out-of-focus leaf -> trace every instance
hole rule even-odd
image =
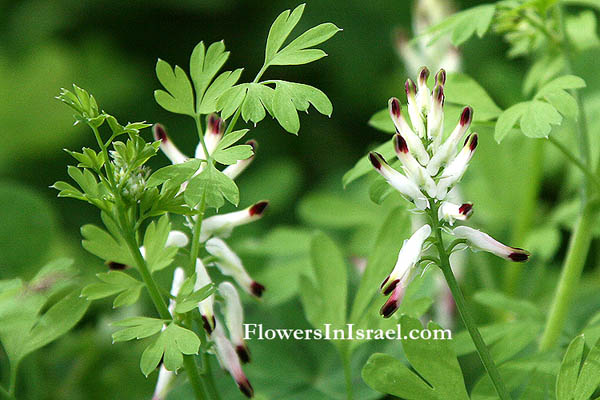
[[[315,193],[306,195],[301,201],[298,210],[300,217],[306,222],[314,226],[330,228],[348,228],[370,223],[375,218],[377,213],[358,201],[354,201],[346,196],[323,192],[324,193]]]
[[[585,347],[585,340],[583,334],[575,338],[569,345],[562,361],[559,374],[556,381],[556,394],[557,400],[571,400],[575,391],[582,360],[584,347]]]
[[[591,48],[596,47],[600,44],[600,40],[597,34],[597,25],[596,16],[592,10],[587,10],[575,15],[570,15],[565,18],[565,30],[568,38],[572,45],[580,51],[586,50]]]
[[[111,325],[124,328],[113,333],[112,336],[114,343],[150,337],[161,331],[165,323],[163,320],[154,318],[144,317],[132,317],[114,323]]]
[[[544,316],[540,309],[532,303],[526,300],[509,297],[504,294],[503,293],[491,290],[483,290],[476,293],[474,297],[474,300],[483,305],[505,312],[513,313],[517,316],[523,318],[528,318],[543,321]]]
[[[109,271],[111,272],[97,274],[97,277],[103,282],[97,283],[93,283],[87,286],[82,290],[81,295],[89,300],[95,300],[111,296],[120,293],[115,299],[112,306],[116,308],[121,306],[130,305],[136,302],[140,295],[143,284],[139,281],[126,273],[121,271]]]
[[[482,86],[468,75],[459,73],[449,73],[444,88],[445,101],[449,103],[464,106],[470,105],[474,110],[473,121],[488,121],[497,117],[502,113],[500,109]]]
[[[587,356],[582,366],[578,376],[574,396],[573,395],[574,400],[587,400],[593,394],[600,384],[600,340],[598,340]]]
[[[441,38],[450,36],[450,39],[453,45],[459,46],[476,33],[480,39],[488,30],[496,9],[496,4],[487,4],[474,7],[457,13],[445,19],[440,23],[429,28],[422,35],[429,40],[429,46]]]

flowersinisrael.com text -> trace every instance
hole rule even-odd
[[[344,329],[335,329],[329,324],[324,324],[323,329],[319,329],[263,328],[262,324],[244,324],[244,340],[250,340],[254,339],[261,340],[416,340],[420,339],[429,340],[452,340],[452,332],[448,329],[414,329],[403,333],[400,325],[396,325],[396,329],[369,329],[355,328],[354,324],[346,324]]]

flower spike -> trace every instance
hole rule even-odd
[[[514,262],[527,262],[531,254],[524,249],[507,246],[497,241],[487,234],[478,230],[465,226],[461,226],[454,229],[452,233],[456,237],[465,239],[470,243],[473,248],[491,253],[499,257],[501,257]]]
[[[156,141],[160,141],[160,147],[163,152],[169,159],[173,164],[177,164],[182,163],[188,160],[188,157],[183,154],[173,143],[168,136],[165,129],[162,125],[157,123],[153,127],[153,134]]]
[[[374,152],[369,153],[369,158],[372,164],[379,174],[383,176],[387,182],[404,196],[414,203],[417,208],[423,210],[429,207],[429,203],[427,199],[423,194],[415,183],[388,165],[387,163],[381,154]]]
[[[203,322],[204,328],[209,335],[212,333],[216,325],[216,320],[214,314],[214,294],[209,296],[198,304],[198,306]],[[213,283],[201,259],[197,259],[195,271],[196,273],[196,281],[194,287],[195,292],[208,284]]]
[[[216,265],[223,274],[228,276],[232,276],[239,285],[250,294],[258,298],[261,297],[265,287],[252,279],[245,269],[240,259],[223,240],[217,237],[213,237],[206,242],[206,250],[212,255],[217,258]]]
[[[423,166],[429,161],[429,155],[420,139],[409,126],[402,114],[400,101],[394,97],[389,100],[388,107],[397,132],[403,136],[407,142],[410,150],[414,153],[416,157]]]
[[[243,327],[243,321],[244,317],[242,305],[238,292],[232,284],[228,282],[223,282],[218,286],[219,292],[225,301],[225,321],[230,334],[231,340],[242,363],[246,363],[250,361],[250,352],[244,340]]]
[[[412,270],[420,258],[424,242],[431,234],[431,229],[430,225],[424,225],[415,232],[413,234],[409,239],[405,241],[398,255],[398,258],[395,266],[393,270],[383,282],[380,289],[384,295],[388,294],[398,286],[405,286]]]
[[[261,201],[243,210],[238,211],[225,214],[216,215],[205,219],[202,223],[200,239],[200,242],[204,242],[212,236],[227,237],[229,236],[234,228],[238,226],[244,225],[262,218],[268,206],[269,202],[267,201]]]

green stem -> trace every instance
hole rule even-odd
[[[565,146],[559,141],[552,136],[549,136],[548,139],[558,150],[562,152],[565,157],[572,163],[580,169],[590,181],[600,189],[600,180],[596,174],[595,174],[580,160]]]
[[[545,351],[550,349],[558,342],[571,304],[572,298],[577,287],[585,263],[592,239],[592,232],[594,225],[595,210],[591,207],[587,206],[579,217],[574,231],[571,237],[564,265],[560,277],[559,282],[550,310],[549,316],[539,346],[540,351]]]
[[[347,349],[342,352],[342,361],[344,373],[346,390],[347,396],[347,400],[352,400],[353,398],[352,372],[351,367],[351,352]]]
[[[517,245],[525,240],[528,233],[534,224],[535,214],[538,207],[538,198],[541,182],[543,170],[544,150],[544,143],[541,139],[530,142],[531,147],[529,153],[529,165],[527,169],[528,173],[526,181],[527,183],[523,188],[518,204],[520,205],[514,219],[515,223],[511,238],[511,242]],[[513,296],[517,294],[521,280],[523,271],[523,265],[519,263],[510,263],[504,276],[504,289],[506,293]]]
[[[8,400],[15,400],[15,399],[14,395],[5,389],[4,387],[0,386],[0,398]]]
[[[510,400],[511,398],[504,384],[496,366],[471,314],[468,310],[465,299],[453,273],[451,267],[448,253],[446,251],[442,235],[442,229],[438,222],[437,211],[438,206],[433,199],[430,199],[431,208],[429,214],[436,240],[435,244],[437,248],[440,262],[440,266],[449,287],[462,320],[468,331],[476,348],[480,358],[484,366],[490,377],[498,395],[501,400]]]
[[[196,398],[202,400],[206,398],[203,384],[201,380],[195,360],[195,357],[192,355],[184,355],[184,367],[187,373],[188,377]]]

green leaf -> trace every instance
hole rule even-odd
[[[352,169],[345,173],[342,179],[343,185],[345,187],[352,182],[357,179],[363,176],[369,172],[374,171],[373,167],[367,156],[363,156],[355,165]],[[384,158],[389,159],[395,156],[395,152],[392,141],[389,140],[372,150],[383,155]]]
[[[298,213],[302,220],[311,225],[326,228],[339,229],[360,227],[366,224],[371,224],[374,219],[378,217],[378,213],[369,208],[365,207],[363,203],[352,199],[347,196],[342,196],[327,192],[319,192],[306,195],[299,202]]]
[[[313,105],[318,112],[324,115],[331,116],[333,109],[333,105],[326,95],[320,90],[312,86],[303,84],[283,81],[277,81],[277,84],[287,89],[297,110],[302,111],[307,111],[310,105]]]
[[[383,177],[376,177],[369,188],[369,197],[374,203],[379,205],[382,204],[385,199],[395,191]]]
[[[225,165],[229,165],[234,164],[239,160],[244,160],[250,158],[254,153],[251,145],[237,145],[224,149],[218,150],[213,153],[213,158],[218,162]]]
[[[481,38],[489,30],[496,8],[496,4],[486,4],[470,8],[466,10],[456,13],[426,30],[422,35],[429,40],[428,45],[432,44],[443,37],[445,38],[449,37],[454,46],[459,46],[475,34]]]
[[[184,194],[187,204],[193,207],[200,203],[205,195],[205,202],[208,207],[220,208],[224,203],[224,199],[237,206],[239,202],[239,190],[233,180],[228,177],[212,165],[209,164],[202,172],[190,180]]]
[[[171,112],[188,115],[193,117],[195,115],[194,100],[194,95],[192,86],[185,72],[177,65],[174,70],[167,62],[159,59],[156,65],[156,73],[159,80],[166,90],[156,90],[154,94],[156,102],[166,110]]]
[[[368,124],[376,129],[380,130],[387,133],[394,134],[396,133],[396,130],[387,108],[386,108],[379,111],[372,115],[368,122]]]
[[[106,261],[113,261],[127,265],[134,266],[135,262],[131,256],[128,248],[121,237],[116,238],[106,231],[94,225],[88,225],[83,226],[81,229],[81,233],[84,238],[82,245],[87,251],[101,258]]]
[[[95,300],[111,296],[116,294],[121,293],[113,302],[113,307],[116,308],[121,306],[130,305],[136,302],[139,297],[143,283],[137,280],[126,273],[121,271],[108,271],[110,272],[97,274],[97,276],[102,282],[90,284],[81,291],[81,296],[89,300]]]
[[[557,377],[556,384],[556,396],[557,400],[571,400],[575,390],[580,369],[585,345],[585,340],[582,334],[573,340],[568,347],[560,367],[560,371]]]
[[[308,288],[308,293],[302,293],[301,297],[307,317],[313,326],[321,327],[325,324],[331,324],[333,328],[343,328],[346,321],[347,284],[347,271],[343,255],[337,246],[329,237],[322,233],[318,233],[312,238],[310,252],[313,272],[316,278],[315,282],[305,281],[302,285]],[[315,303],[319,299],[327,301]],[[317,298],[312,297],[317,294]]]
[[[200,340],[195,333],[174,323],[170,323],[165,330],[161,332],[159,337],[143,352],[140,362],[140,368],[146,377],[155,369],[156,369],[162,358],[165,368],[170,371],[176,371],[183,365],[183,354],[189,355],[193,354],[197,354],[200,346]]]
[[[196,91],[197,109],[200,109],[204,100],[203,98],[206,90],[212,80],[227,60],[230,53],[225,50],[224,42],[220,41],[211,44],[205,52],[205,44],[201,41],[193,50],[190,60],[190,74]],[[224,83],[219,81],[219,84]],[[235,83],[234,81],[230,86]],[[212,100],[206,100],[209,102]]]
[[[171,225],[168,216],[164,215],[157,221],[152,221],[146,230],[143,243],[145,249],[145,253],[144,257],[148,267],[151,272],[157,271],[163,269],[171,264],[178,250],[177,247],[166,247],[168,235],[171,230]]]
[[[597,26],[596,17],[593,11],[587,10],[575,15],[570,15],[565,18],[565,29],[568,40],[577,50],[582,51],[597,47],[600,43],[597,33]]]
[[[245,98],[248,88],[248,84],[238,84],[226,90],[218,99],[216,104],[217,110],[221,112],[221,118],[226,119],[232,116],[241,105]]]
[[[176,303],[175,312],[182,314],[186,313],[196,308],[200,302],[212,295],[213,295],[216,290],[216,286],[211,283],[190,294],[180,297],[179,295]]]
[[[290,51],[305,49],[322,43],[328,40],[341,30],[334,23],[323,23],[308,30],[296,38],[281,51],[280,54]]]
[[[530,101],[526,111],[521,118],[521,129],[526,136],[533,138],[545,138],[549,135],[553,125],[558,125],[562,122],[562,118],[558,111],[553,106],[548,103],[537,100]]]
[[[239,130],[231,132],[224,136],[219,142],[215,151],[221,150],[225,149],[239,141],[249,130],[247,129],[241,129],[243,130]]]
[[[112,333],[113,343],[145,338],[152,336],[161,331],[166,321],[160,319],[145,317],[132,317],[113,323],[112,325],[125,328]]]
[[[460,105],[464,106],[469,105],[474,109],[474,120],[479,121],[488,121],[497,118],[501,114],[501,109],[496,105],[494,101],[480,84],[466,74],[455,73],[448,74],[446,83],[444,87],[445,100],[447,103]]]
[[[161,168],[154,172],[149,178],[147,182],[147,187],[155,187],[160,185],[169,180],[171,180],[173,185],[179,186],[192,177],[197,172],[200,167],[202,162],[198,159],[191,159],[183,163],[171,165]]]
[[[474,296],[474,300],[483,305],[500,311],[514,313],[515,316],[543,321],[544,315],[538,307],[532,303],[526,300],[513,298],[508,296],[503,293],[492,290],[484,290],[477,292]]]
[[[240,77],[243,70],[242,68],[231,71],[225,71],[218,76],[207,89],[198,108],[198,112],[201,114],[209,114],[218,110],[217,103],[221,96],[229,89],[236,84]]]
[[[283,85],[277,82],[273,99],[273,110],[274,116],[282,127],[287,131],[294,134],[298,133],[300,126],[299,118],[296,109],[296,107],[293,101],[293,96],[289,89],[289,86]]]
[[[267,40],[265,56],[265,65],[268,65],[285,41],[302,16],[304,10],[305,4],[301,4],[290,13],[290,10],[286,10],[279,15],[273,23],[270,29]]]
[[[469,398],[465,387],[461,369],[456,357],[448,340],[431,340],[418,339],[401,341],[404,352],[410,364],[418,374],[413,373],[401,362],[393,357],[382,354],[373,354],[362,369],[362,376],[366,383],[375,390],[410,400],[434,400],[451,399],[456,400]],[[420,331],[424,329],[419,321],[404,315],[401,319],[401,324],[404,335],[415,329]],[[431,330],[442,328],[432,322],[426,327]]]
[[[319,49],[305,49],[303,50],[286,51],[284,50],[276,55],[270,63],[270,65],[301,65],[314,62],[328,55],[325,52]]]
[[[494,139],[499,143],[506,137],[508,133],[512,130],[515,125],[528,110],[528,102],[521,102],[523,103],[518,103],[510,107],[506,110],[502,112],[498,118],[495,128]]]
[[[581,368],[578,379],[574,395],[574,400],[588,400],[590,397],[600,385],[600,340],[598,340],[587,356]]]
[[[241,109],[242,117],[246,122],[249,120],[256,124],[266,117],[265,106],[261,98],[261,87],[265,87],[264,85],[257,83],[251,83],[248,87],[247,93]],[[268,90],[272,90],[270,87]]]

